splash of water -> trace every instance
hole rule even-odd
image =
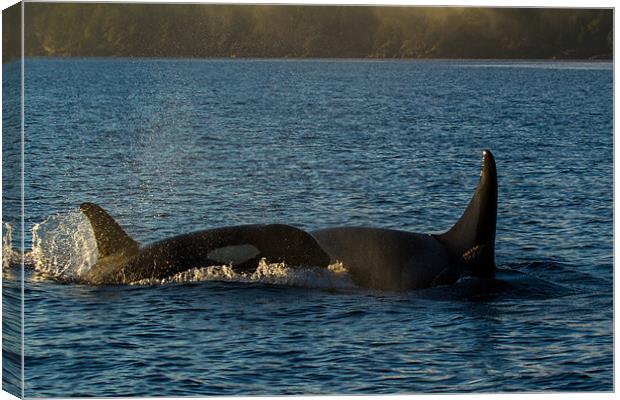
[[[2,276],[6,279],[16,279],[18,276],[16,267],[22,267],[22,261],[24,268],[31,268],[33,264],[32,252],[23,252],[18,249],[13,249],[13,226],[9,223],[3,221],[2,228]]]
[[[54,215],[49,217],[41,223],[35,225],[32,230],[33,244],[32,255],[35,271],[57,279],[70,280],[79,280],[97,261],[98,253],[94,233],[88,220],[78,209],[70,212]]]
[[[9,223],[3,222],[2,231],[3,236],[2,239],[2,255],[3,269],[8,268],[11,260],[13,251],[12,248],[12,227]]]
[[[283,263],[268,263],[265,259],[261,259],[257,268],[253,273],[236,273],[231,266],[223,265],[189,269],[165,279],[146,279],[131,283],[135,285],[148,285],[163,284],[171,282],[180,283],[211,281],[217,281],[272,284],[290,286],[314,288],[345,289],[357,288],[351,280],[347,270],[341,263],[330,264],[327,268],[305,267],[291,267]]]

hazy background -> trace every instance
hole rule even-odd
[[[562,58],[611,58],[613,45],[613,13],[611,9],[530,9],[386,7],[336,6],[266,6],[238,5],[71,4],[27,3],[25,11],[25,56],[220,57],[305,57],[328,58]],[[4,61],[20,56],[18,41],[11,41],[8,34],[19,18],[19,9],[14,7],[3,15]]]

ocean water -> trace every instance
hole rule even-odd
[[[613,67],[612,63],[564,62],[254,60],[32,59],[25,62],[25,243],[24,356],[26,397],[238,395],[602,391],[613,391]],[[97,287],[79,283],[77,277],[98,259],[92,233],[77,207],[86,200],[100,204],[139,242],[146,243],[180,233],[229,225],[281,222],[309,230],[340,225],[385,227],[420,232],[444,232],[459,218],[477,185],[483,148],[492,149],[497,163],[499,187],[496,259],[499,270],[494,283],[465,278],[454,285],[404,293],[382,292],[356,287],[340,265],[323,270],[265,263],[252,275],[238,275],[225,266],[190,271],[166,282]],[[4,198],[3,289],[4,314],[3,387],[15,391],[20,384],[19,354],[5,343],[18,343],[20,278],[15,231],[19,204]],[[4,132],[4,152],[18,148],[19,137]],[[4,64],[5,75],[13,72],[15,64]]]

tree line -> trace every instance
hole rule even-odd
[[[289,6],[166,4],[25,3],[25,56],[134,57],[280,57],[371,58],[611,58],[613,43],[613,15],[611,9],[447,8],[343,6]],[[4,37],[4,61],[20,54],[13,42]],[[5,11],[3,37],[14,30],[19,20],[8,15],[10,11]]]

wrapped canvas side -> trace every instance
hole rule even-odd
[[[23,68],[22,55],[22,11],[23,3],[18,3],[3,10],[2,99],[2,222],[2,272],[2,389],[18,397],[23,397],[23,235],[23,163],[22,108],[23,104],[22,91]]]

